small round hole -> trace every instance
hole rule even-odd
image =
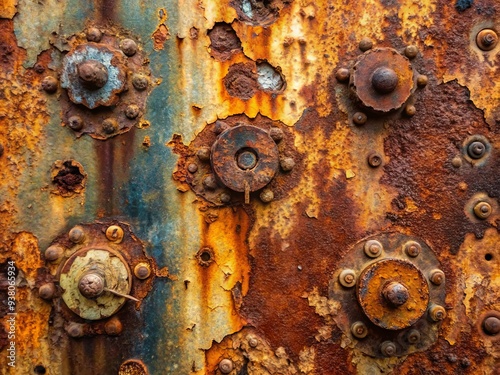
[[[212,249],[207,247],[203,247],[205,248],[200,249],[196,255],[199,264],[204,267],[208,267],[214,260],[214,253]]]
[[[46,374],[46,368],[44,366],[40,365],[39,365],[34,368],[34,373],[37,374]]]
[[[205,262],[207,262],[211,260],[211,255],[207,250],[206,252],[202,252],[200,256],[201,260]]]
[[[485,254],[485,257],[484,257],[486,261],[491,261],[493,259],[493,255],[490,253]]]

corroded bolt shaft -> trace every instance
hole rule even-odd
[[[220,361],[218,366],[220,371],[224,374],[229,374],[234,368],[234,364],[232,360],[226,358]]]
[[[500,331],[500,319],[495,316],[491,316],[486,318],[483,322],[483,328],[485,332],[486,333],[490,335],[497,335]]]
[[[107,83],[108,79],[108,70],[103,64],[98,61],[94,60],[86,60],[77,65],[77,70],[80,81],[85,87],[91,90],[96,90],[101,88]]]
[[[386,301],[392,305],[396,307],[401,306],[406,303],[409,297],[409,293],[407,288],[403,284],[396,282],[390,282],[384,286],[382,293]]]
[[[483,157],[486,152],[486,147],[484,143],[479,141],[474,141],[468,146],[467,151],[469,156],[473,159],[479,159]]]
[[[95,273],[89,273],[81,277],[79,281],[78,286],[80,293],[85,297],[89,299],[96,298],[102,294],[105,287],[105,283],[103,278],[99,275]]]
[[[385,67],[381,67],[376,69],[372,75],[371,80],[372,85],[374,89],[378,92],[382,94],[387,94],[392,92],[396,89],[399,80],[396,72],[392,69]]]
[[[363,322],[359,321],[355,321],[351,326],[351,332],[355,338],[362,338],[366,337],[368,333],[368,329],[366,325]]]
[[[479,48],[483,50],[488,51],[494,49],[498,43],[499,38],[497,33],[493,30],[489,29],[484,29],[479,32],[476,38],[476,42]]]
[[[258,160],[257,156],[254,152],[247,150],[246,150],[242,152],[237,156],[237,164],[240,169],[244,170],[248,170],[253,169],[256,165]]]
[[[490,204],[486,202],[479,202],[474,206],[473,210],[476,217],[482,220],[486,219],[490,216],[492,212],[492,208]]]

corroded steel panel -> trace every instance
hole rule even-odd
[[[407,0],[313,1],[303,0],[55,1],[4,0],[0,6],[0,370],[4,374],[428,374],[495,374],[500,372],[499,171],[500,78],[500,3],[496,0]]]

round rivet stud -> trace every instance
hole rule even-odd
[[[405,114],[409,117],[413,117],[416,113],[416,107],[413,105],[407,105],[405,108]]]
[[[437,269],[430,271],[429,280],[435,285],[441,285],[445,280],[445,275],[443,271],[438,269]]]
[[[419,331],[415,329],[411,330],[410,330],[407,335],[407,342],[410,344],[415,344],[419,343],[421,339],[421,335]]]
[[[258,339],[252,336],[251,336],[247,338],[249,346],[253,348],[255,348],[257,347],[259,342]]]
[[[408,241],[404,246],[405,251],[408,256],[412,257],[416,257],[420,254],[421,250],[421,245],[418,243],[414,241]]]
[[[354,270],[348,269],[342,270],[339,276],[339,281],[341,285],[348,288],[352,287],[356,285],[356,275]]]
[[[102,123],[102,127],[103,131],[107,134],[111,134],[115,132],[118,128],[118,124],[116,120],[111,118],[106,118]]]
[[[54,77],[50,76],[46,76],[42,81],[42,89],[48,93],[54,93],[57,91],[58,85],[58,80]]]
[[[143,280],[148,278],[151,274],[151,269],[149,264],[144,262],[141,262],[136,265],[134,269],[134,275],[139,279]]]
[[[293,158],[287,157],[283,157],[285,158],[280,159],[280,165],[281,169],[285,172],[289,172],[290,171],[294,168],[295,164],[295,162]]]
[[[269,134],[272,139],[277,143],[278,143],[283,140],[284,136],[284,135],[283,131],[280,128],[274,127],[269,130]]]
[[[382,294],[387,302],[391,305],[397,307],[404,305],[408,301],[409,297],[409,293],[407,288],[403,284],[396,282],[390,282],[385,285],[383,289]]]
[[[357,125],[362,125],[366,123],[367,119],[367,117],[365,113],[361,112],[356,112],[353,116],[353,122]]]
[[[379,167],[382,163],[382,159],[381,155],[376,152],[372,152],[368,155],[367,160],[370,167],[375,168]]]
[[[123,230],[120,226],[116,225],[110,225],[106,230],[106,238],[110,241],[117,243],[120,243],[123,239],[124,235],[124,231]]]
[[[214,190],[218,187],[217,182],[214,176],[212,175],[208,175],[203,179],[202,183],[205,188],[210,190]]]
[[[359,321],[355,321],[351,326],[351,332],[353,336],[359,339],[365,338],[368,334],[368,329],[364,322]]]
[[[485,333],[489,335],[496,335],[500,333],[500,319],[495,316],[491,316],[486,318],[483,322],[482,326]]]
[[[76,115],[75,116],[71,116],[68,120],[68,125],[72,130],[76,131],[80,131],[83,127],[83,120],[80,116]]]
[[[197,156],[200,161],[202,161],[206,162],[210,160],[211,151],[210,148],[206,147],[201,147],[197,152]]]
[[[417,80],[417,85],[420,87],[425,87],[428,83],[428,77],[425,75],[418,75]]]
[[[473,210],[475,215],[478,219],[484,220],[488,218],[491,214],[492,212],[492,208],[490,204],[486,202],[479,202],[474,206]]]
[[[78,288],[80,292],[85,298],[92,299],[99,297],[103,293],[105,286],[105,281],[101,276],[96,273],[90,273],[86,274],[81,277],[78,283]]]
[[[220,198],[220,200],[221,202],[226,204],[230,202],[231,201],[231,197],[230,194],[226,193],[221,193]]]
[[[108,80],[108,69],[101,62],[94,60],[85,60],[77,65],[78,77],[82,85],[86,88],[90,90],[97,90],[105,86]]]
[[[57,289],[54,283],[47,283],[39,287],[39,295],[42,299],[49,300],[53,299],[55,295]]]
[[[473,159],[479,159],[483,157],[485,155],[486,151],[486,146],[483,142],[477,141],[473,141],[475,142],[470,143],[468,147],[467,148],[467,152],[469,156]]]
[[[447,314],[445,308],[442,306],[434,304],[433,304],[429,307],[428,312],[429,316],[432,321],[437,322],[441,321],[445,319]]]
[[[362,38],[359,44],[359,49],[364,52],[372,48],[373,46],[373,41],[369,38],[365,37],[363,38]]]
[[[192,164],[189,164],[187,168],[190,173],[196,173],[198,170],[198,165],[194,163],[190,163]]]
[[[371,258],[375,258],[381,255],[383,248],[382,244],[378,241],[374,240],[370,240],[365,243],[364,247],[364,251],[367,256]]]
[[[104,328],[107,335],[114,336],[120,335],[123,329],[123,326],[120,320],[117,317],[113,317],[105,323]]]
[[[85,238],[85,234],[83,228],[79,226],[75,226],[75,227],[71,229],[69,233],[69,237],[70,241],[77,244],[77,243],[81,243],[83,242]]]
[[[337,80],[340,82],[345,82],[349,80],[350,74],[349,70],[345,68],[341,68],[337,70],[336,75],[335,75]]]
[[[478,46],[481,50],[488,51],[494,49],[498,43],[499,38],[497,34],[494,30],[488,29],[483,29],[478,33],[476,38],[476,42]]]
[[[78,323],[70,322],[65,328],[65,329],[69,336],[75,338],[81,337],[85,334],[84,333],[83,325]]]
[[[94,27],[91,27],[87,29],[86,33],[86,37],[88,41],[93,42],[100,42],[102,38],[102,33],[98,28]]]
[[[125,110],[125,116],[129,119],[134,119],[138,117],[139,113],[139,108],[137,105],[133,104],[130,105],[129,104]]]
[[[64,252],[64,248],[58,245],[53,245],[49,247],[45,251],[44,255],[46,260],[51,262],[55,261],[59,259],[63,256]]]
[[[407,57],[411,59],[415,58],[418,54],[418,48],[414,45],[410,45],[405,48],[404,52],[406,56]]]
[[[371,78],[371,82],[374,89],[379,93],[383,94],[387,94],[392,92],[396,89],[399,80],[396,72],[392,69],[385,67],[380,67],[375,70]]]
[[[137,46],[136,42],[131,39],[123,39],[120,43],[120,48],[126,56],[132,56],[136,54],[137,50]]]
[[[384,341],[380,346],[380,350],[383,355],[387,357],[391,357],[395,355],[396,355],[397,349],[395,344],[391,341]]]
[[[214,130],[213,130],[216,135],[221,134],[221,133],[229,128],[229,124],[228,126],[225,122],[218,120],[217,120],[214,126]]]
[[[143,90],[147,89],[147,88],[149,84],[148,78],[145,75],[141,74],[134,74],[132,78],[132,83],[135,89],[139,91],[143,91]]]
[[[274,200],[274,194],[272,190],[268,189],[264,189],[260,194],[260,198],[262,202],[267,203],[268,203]]]
[[[226,358],[220,361],[218,366],[221,373],[225,374],[229,374],[234,368],[234,364],[232,360]]]

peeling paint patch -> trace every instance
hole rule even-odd
[[[159,18],[160,20],[158,26],[152,35],[153,43],[154,43],[153,48],[157,51],[163,49],[165,43],[170,37],[170,33],[168,28],[165,24],[168,18],[168,14],[165,8],[158,11]]]
[[[260,87],[263,91],[275,92],[279,92],[283,90],[285,86],[284,79],[280,73],[279,68],[275,68],[270,64],[266,62],[257,62],[257,80]]]

